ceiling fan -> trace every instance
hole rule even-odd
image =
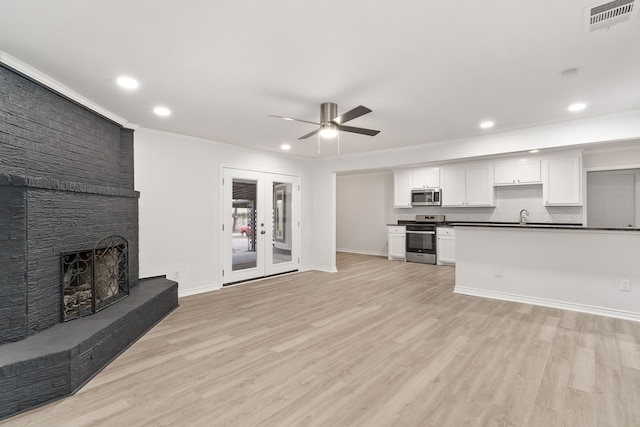
[[[319,133],[321,137],[328,138],[332,138],[338,135],[338,131],[348,132],[372,136],[376,135],[381,131],[343,125],[347,122],[366,114],[372,112],[372,110],[362,105],[354,108],[339,116],[337,114],[337,104],[329,102],[321,103],[320,110],[320,123],[310,121],[275,115],[269,115],[269,117],[278,118],[291,121],[295,121],[317,125],[320,127],[309,133],[298,138],[299,140],[308,138]]]

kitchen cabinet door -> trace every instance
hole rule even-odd
[[[543,195],[546,205],[568,206],[575,205],[581,205],[581,185],[582,175],[580,157],[569,157],[571,158],[551,159],[544,162],[544,170]]]
[[[412,179],[413,188],[440,188],[440,172],[438,168],[418,168],[413,170]]]
[[[412,170],[408,169],[403,170],[394,170],[394,208],[411,208],[411,190],[413,185],[412,182]]]
[[[465,171],[466,197],[466,206],[494,206],[493,171],[489,165],[481,165],[479,166],[467,167]]]
[[[514,161],[502,162],[494,164],[494,185],[513,185],[541,183],[540,160],[516,160]]]
[[[465,168],[460,167],[458,168],[446,168],[442,169],[442,180],[441,184],[442,188],[442,206],[466,206],[466,183],[465,176],[466,178]]]
[[[388,259],[394,259],[405,260],[406,242],[406,228],[403,226],[388,226]]]
[[[494,165],[494,183],[498,185],[512,185],[516,183],[516,175],[517,177],[516,167],[515,163],[510,162],[508,163],[498,163]]]
[[[452,227],[437,227],[437,265],[455,265],[455,229]]]
[[[517,166],[517,178],[518,183],[523,184],[541,183],[541,169],[539,160],[531,160],[533,161],[520,162]]]
[[[442,206],[460,206],[464,207],[483,206],[494,206],[493,169],[490,165],[479,165],[475,166],[442,169]]]

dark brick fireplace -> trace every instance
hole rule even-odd
[[[0,418],[74,391],[177,305],[177,284],[159,279],[138,281],[138,193],[134,191],[133,132],[49,89],[0,63]],[[100,242],[117,235],[127,248],[126,283],[131,296],[89,317],[97,319],[90,322],[80,318],[64,323],[64,273],[61,260],[64,254],[101,249]],[[63,328],[71,328],[78,339],[69,339]],[[62,337],[59,343],[51,344],[57,336]]]

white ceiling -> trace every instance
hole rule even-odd
[[[348,123],[353,126],[382,130],[376,137],[341,133],[340,152],[346,154],[428,143],[640,108],[640,23],[637,3],[632,18],[607,30],[588,32],[585,22],[585,8],[595,3],[581,0],[547,0],[529,1],[497,0],[480,2],[327,0],[319,2],[284,0],[207,1],[199,0],[115,0],[96,2],[81,0],[0,0],[0,50],[31,66],[123,118],[140,126],[277,152],[284,141],[292,144],[291,154],[310,158],[336,155],[336,143],[324,142],[318,155],[316,137],[297,142],[298,137],[315,129],[312,125],[268,118],[269,113],[318,122],[321,102],[337,102],[340,114],[362,103],[374,112]],[[125,74],[139,79],[141,87],[132,94],[116,86],[115,78]],[[151,110],[160,103],[174,111],[167,119],[155,116]],[[582,113],[568,113],[567,105],[580,100],[590,104]],[[497,125],[490,131],[478,129],[479,121],[493,119]],[[578,68],[577,77],[562,78],[562,70]]]

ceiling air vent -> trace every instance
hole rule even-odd
[[[601,29],[607,29],[614,25],[630,19],[632,15],[635,0],[616,0],[598,5],[590,8],[588,30],[593,31]]]

